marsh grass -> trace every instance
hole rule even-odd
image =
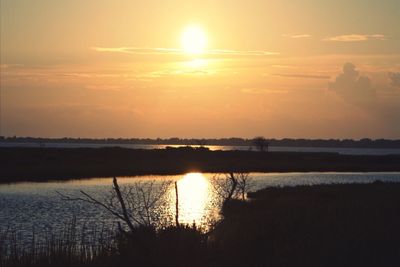
[[[204,266],[204,261],[208,259],[208,251],[207,247],[208,233],[204,228],[198,226],[194,223],[190,225],[183,224],[175,225],[174,223],[146,225],[136,224],[131,231],[121,231],[121,223],[116,223],[111,227],[105,224],[94,226],[90,229],[85,224],[78,226],[77,219],[74,217],[66,223],[63,229],[56,232],[49,230],[45,232],[37,232],[34,228],[28,233],[8,227],[0,230],[0,267],[34,267],[55,266],[59,267],[82,266],[184,266],[189,262],[193,262],[192,266]]]
[[[2,231],[0,253],[0,266],[4,267],[57,266],[63,267],[78,266],[184,266],[189,262],[193,262],[192,266],[204,266],[204,262],[208,259],[207,254],[207,234],[200,230],[194,225],[187,225],[171,226],[158,229],[150,227],[139,226],[132,232],[123,234],[118,231],[106,231],[100,230],[94,233],[90,243],[83,231],[79,231],[73,222],[67,226],[67,231],[57,234],[49,234],[41,241],[33,237],[29,245],[23,245],[16,231]]]
[[[173,225],[157,228],[150,226],[136,226],[131,232],[110,231],[99,228],[93,238],[89,238],[84,230],[78,229],[75,219],[68,223],[65,230],[57,234],[49,234],[43,242],[33,235],[31,243],[19,247],[18,234],[8,229],[0,230],[0,265],[5,267],[82,266],[245,266],[400,266],[400,184],[378,182],[373,184],[303,186],[282,188],[269,188],[250,194],[248,200],[231,199],[224,204],[222,211],[223,219],[211,230],[204,232],[195,225]]]
[[[87,234],[87,230],[85,224],[80,228],[77,227],[76,218],[73,218],[70,222],[66,223],[64,229],[56,233],[50,231],[43,233],[37,233],[32,228],[31,240],[26,240],[19,231],[13,230],[9,227],[0,231],[0,266],[8,267],[21,266],[90,266],[98,261],[98,260],[107,256],[115,250],[115,233],[105,227],[95,228],[92,229],[90,235]]]

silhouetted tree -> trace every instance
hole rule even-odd
[[[263,152],[268,151],[269,143],[267,139],[261,136],[253,138],[252,142],[255,147],[260,151]]]
[[[253,182],[251,176],[250,178],[249,173],[236,173],[235,176],[236,176],[237,184],[237,189],[241,197],[243,201],[244,200],[246,199],[246,195],[247,193],[253,185],[252,182]]]
[[[234,198],[240,198],[244,201],[247,193],[251,185],[251,178],[248,173],[230,173],[225,175],[221,177],[220,175],[216,175],[212,178],[211,182],[214,189],[218,196],[221,198],[222,202],[228,201]]]
[[[201,147],[205,147],[207,144],[207,140],[205,139],[196,139],[195,142],[197,146]]]

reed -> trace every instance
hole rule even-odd
[[[116,248],[115,239],[115,233],[104,226],[100,228],[93,228],[89,237],[86,233],[85,225],[80,229],[77,227],[76,218],[72,218],[65,226],[63,230],[55,233],[50,231],[39,234],[32,230],[30,242],[23,240],[19,232],[8,228],[0,231],[0,266],[8,267],[31,266],[90,266],[94,264],[98,266],[99,259],[106,258]]]

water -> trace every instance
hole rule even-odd
[[[112,178],[98,178],[92,179],[75,180],[60,182],[0,184],[0,229],[11,228],[19,231],[24,239],[28,240],[34,228],[36,233],[45,232],[56,232],[64,229],[66,224],[75,216],[79,230],[84,225],[88,231],[104,224],[109,228],[115,227],[116,219],[105,210],[89,203],[78,201],[65,201],[57,192],[73,197],[83,197],[79,190],[83,190],[99,200],[108,199],[112,186]],[[185,175],[167,176],[144,176],[119,178],[120,188],[127,188],[138,183],[145,184],[155,180],[155,190],[165,183],[170,182],[164,201],[157,209],[158,215],[165,219],[173,220],[175,213],[175,194],[173,182],[177,181],[179,194],[179,222],[184,223],[195,223],[206,227],[210,219],[219,219],[218,207],[219,199],[210,180],[215,174],[189,173]],[[252,181],[252,191],[266,187],[271,187],[341,183],[369,183],[376,180],[400,182],[400,172],[392,173],[254,173],[250,174]]]
[[[391,149],[387,148],[347,148],[325,147],[278,147],[270,146],[268,151],[275,152],[323,152],[344,154],[351,155],[392,155],[390,154],[400,155],[400,149],[396,148]],[[0,147],[37,147],[60,148],[89,148],[112,147],[119,147],[135,149],[163,149],[167,147],[183,147],[183,145],[157,145],[135,144],[109,144],[79,143],[51,143],[7,142],[0,142]],[[250,146],[222,146],[211,145],[205,146],[211,150],[238,150],[245,151],[255,149]],[[194,145],[191,147],[200,147],[195,145]]]

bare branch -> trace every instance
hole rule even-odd
[[[233,198],[240,198],[245,201],[247,191],[248,191],[251,185],[251,178],[248,173],[229,173],[222,177],[219,175],[214,176],[211,180],[211,183],[215,191],[222,201],[227,201]]]
[[[229,178],[231,182],[231,188],[229,192],[229,196],[228,194],[227,199],[228,200],[232,199],[233,196],[236,191],[237,185],[238,183],[236,178],[232,172],[230,173],[229,174]]]
[[[130,231],[134,231],[135,225],[148,226],[157,226],[154,224],[162,224],[159,220],[159,214],[155,211],[159,207],[170,187],[171,182],[162,182],[160,187],[156,187],[154,181],[143,183],[139,181],[129,186],[120,187],[116,178],[114,176],[113,181],[113,186],[109,195],[104,198],[104,200],[99,200],[82,190],[80,192],[83,197],[73,197],[57,192],[62,198],[63,200],[70,201],[81,201],[102,207],[111,214],[125,223]]]
[[[129,228],[132,232],[134,231],[134,227],[130,219],[129,218],[126,208],[126,206],[119,187],[116,177],[113,178],[113,183],[114,189],[117,195],[119,202],[121,206],[123,216],[124,220],[127,224]],[[100,205],[104,206],[106,206],[101,203]]]
[[[98,205],[104,208],[112,214],[122,220],[125,221],[124,217],[123,217],[118,213],[112,209],[108,206],[94,198],[82,190],[80,190],[80,193],[84,195],[88,199],[82,198],[78,198],[80,197],[74,198],[70,197],[63,194],[57,191],[56,191],[61,197],[62,195],[62,200],[67,201],[79,201],[86,202],[92,204]]]

